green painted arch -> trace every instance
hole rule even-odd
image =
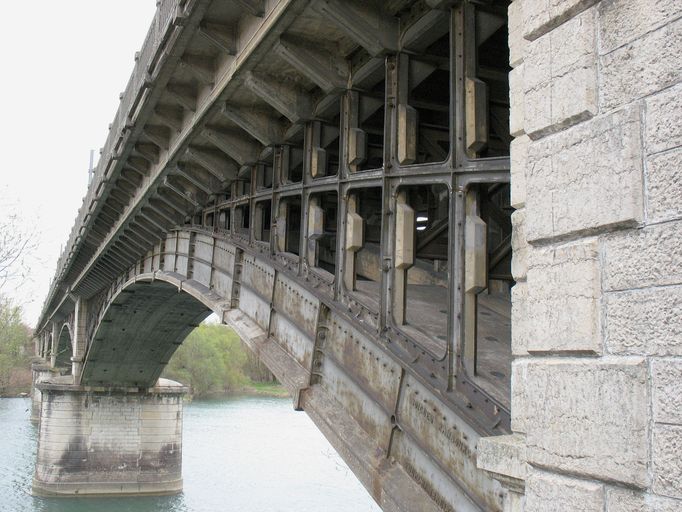
[[[71,358],[73,353],[72,336],[71,329],[68,324],[64,324],[59,332],[56,350],[55,368],[64,368],[71,367]]]
[[[174,352],[192,330],[212,312],[209,301],[204,299],[195,289],[192,293],[182,287],[182,282],[168,276],[157,275],[146,277],[139,276],[125,284],[108,303],[88,347],[80,380],[83,385],[148,388],[154,385]]]

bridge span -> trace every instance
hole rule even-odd
[[[178,345],[211,312],[232,327],[292,393],[295,408],[307,412],[385,511],[488,511],[559,510],[617,510],[625,502],[671,511],[681,503],[682,487],[663,446],[682,446],[682,419],[671,405],[680,364],[674,338],[679,332],[680,262],[679,186],[665,169],[677,136],[651,129],[682,117],[681,111],[660,109],[676,82],[643,56],[634,64],[619,54],[634,45],[680,46],[669,11],[623,26],[621,2],[608,0],[548,2],[489,0],[161,0],[132,74],[50,290],[36,332],[34,417],[41,422],[33,492],[46,495],[168,493],[181,491],[182,385],[158,378]],[[649,85],[622,87],[628,65],[653,71]]]

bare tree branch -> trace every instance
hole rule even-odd
[[[22,227],[19,217],[15,214],[10,214],[0,219],[0,291],[11,282],[13,286],[17,287],[24,283],[29,273],[28,257],[37,247],[37,239],[34,232],[29,232],[26,228]]]

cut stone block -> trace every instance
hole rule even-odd
[[[614,233],[604,237],[603,252],[603,285],[605,290],[622,290],[665,285],[682,284],[682,251],[680,251],[680,241],[682,237],[682,222],[675,221],[627,231]]]
[[[524,37],[524,21],[523,6],[526,0],[515,0],[510,5],[508,9],[509,42],[510,54],[509,64],[513,68],[519,65],[523,60],[526,47],[528,42]]]
[[[637,99],[669,87],[679,82],[682,65],[682,18],[662,27],[600,58],[600,95],[599,106],[602,111],[612,109],[629,103]]]
[[[530,473],[526,483],[526,501],[525,512],[604,512],[604,488],[602,484],[585,481],[535,470]]]
[[[570,19],[574,16],[598,2],[598,0],[528,0],[524,5],[523,13],[525,21],[524,26],[525,30],[524,37],[529,40],[533,40],[546,33]]]
[[[600,30],[599,34],[600,48],[600,53],[605,54],[610,52],[641,37],[647,33],[668,23],[682,14],[682,3],[677,0],[613,0],[600,2],[598,9]]]
[[[682,498],[682,457],[682,426],[655,424],[653,431],[653,482],[652,489],[656,494],[677,498]]]
[[[607,506],[606,510],[609,512],[679,512],[682,508],[682,503],[681,501],[658,496],[651,494],[617,488],[607,490]]]
[[[592,9],[577,16],[529,45],[524,65],[523,83],[524,91],[524,122],[525,132],[534,139],[556,132],[591,117],[597,113],[597,54],[595,45],[596,37],[596,11]],[[514,85],[517,80],[510,78],[510,85]],[[514,97],[512,93],[512,106]]]
[[[512,309],[511,313],[512,319],[512,332],[511,336],[512,352],[513,355],[528,355],[528,334],[530,322],[527,313],[527,282],[520,281],[515,284],[512,289]]]
[[[648,463],[649,457],[648,430],[649,403],[646,360],[640,358],[614,359],[541,359],[529,361],[525,378],[525,400],[520,414],[526,417],[527,453],[529,463],[587,477],[621,482],[633,486],[644,488],[649,484]]]
[[[527,314],[528,332],[527,348],[529,352],[555,352],[600,353],[602,349],[599,316],[600,284],[597,239],[551,247],[536,248],[529,252]]]
[[[477,467],[496,474],[524,481],[526,476],[525,439],[521,434],[512,434],[482,438],[478,440],[477,463]]]
[[[607,349],[610,353],[641,355],[682,355],[682,286],[650,288],[606,294],[606,341]]]
[[[648,206],[647,210],[649,222],[659,222],[667,220],[673,220],[682,218],[682,147],[675,150],[651,157],[648,162],[647,199]]]
[[[670,423],[682,425],[682,358],[675,359],[654,359],[652,363],[653,420],[657,422]]]
[[[640,108],[635,105],[612,114],[594,119],[562,132],[529,144],[526,170],[527,199],[527,234],[529,242],[573,233],[620,225],[635,225],[643,220],[641,136]]]
[[[517,358],[512,361],[511,394],[511,428],[513,432],[526,433],[528,424],[530,411],[528,407],[527,387],[526,383],[529,363],[530,359],[523,359]]]
[[[528,244],[526,240],[525,229],[525,220],[526,214],[525,209],[519,209],[513,213],[511,217],[512,223],[512,238],[511,242],[513,252],[511,266],[512,275],[516,282],[526,280],[528,267]]]
[[[514,139],[510,145],[510,157],[511,167],[510,176],[511,180],[510,189],[510,196],[511,206],[517,209],[521,208],[525,205],[526,199],[526,171],[528,151],[530,140],[527,134]]]
[[[676,147],[682,146],[682,125],[679,121],[682,117],[682,84],[648,97],[646,103],[645,126],[646,124],[645,144],[647,153],[652,154]],[[677,169],[678,176],[682,170]]]

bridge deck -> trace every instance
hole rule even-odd
[[[492,394],[506,406],[510,407],[511,343],[511,301],[509,296],[504,294],[488,294],[484,292],[478,296],[477,334],[478,354],[475,379],[479,385]],[[407,292],[411,299],[406,312],[407,324],[404,328],[414,337],[418,338],[424,347],[437,354],[442,352],[442,346],[436,341],[447,339],[448,290],[442,286],[410,284]],[[367,280],[358,280],[356,284],[357,289],[354,293],[357,298],[375,311],[379,310],[380,287],[378,282]],[[413,326],[418,324],[427,328],[423,331]]]

